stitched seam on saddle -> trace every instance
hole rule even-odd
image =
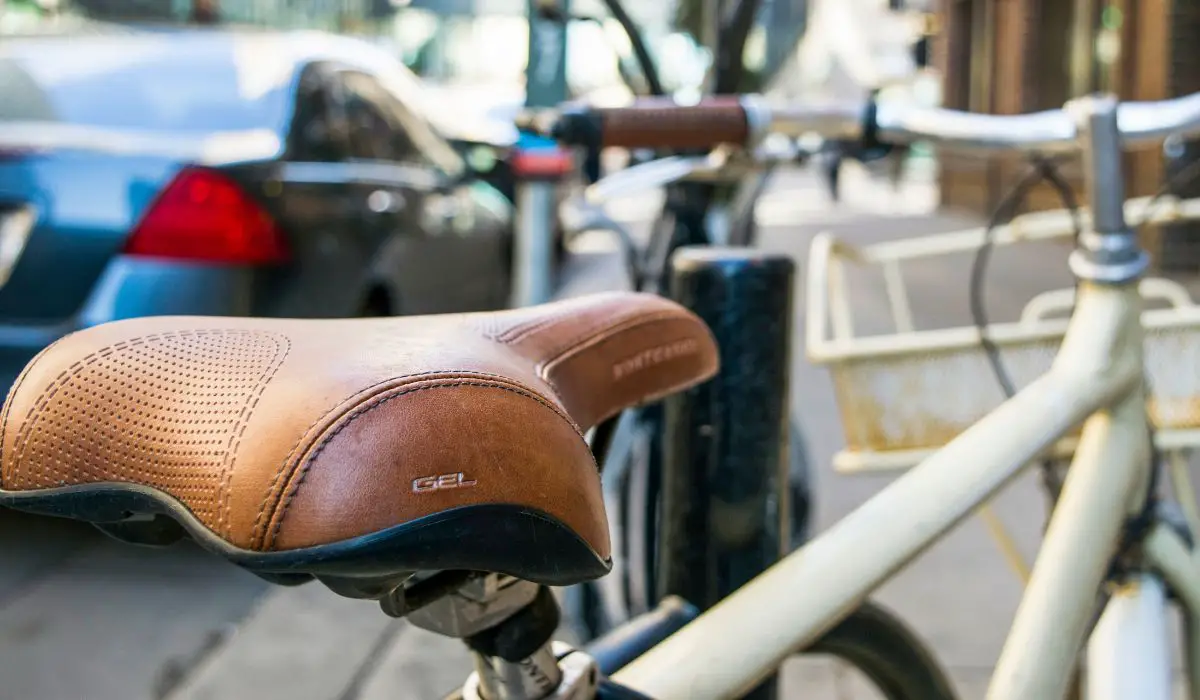
[[[519,324],[499,334],[493,335],[491,339],[504,344],[515,344],[543,329],[570,317],[573,310],[592,308],[586,303],[579,303],[560,310],[548,317]],[[619,294],[610,292],[603,295],[607,303],[611,299],[619,297]],[[652,296],[643,294],[635,294],[635,296],[641,297]]]
[[[550,366],[588,346],[605,341],[624,331],[665,320],[687,320],[676,310],[667,310],[648,315],[638,316],[607,327],[602,328],[582,337],[578,337],[567,343],[561,344],[552,350],[538,365],[539,376],[549,382],[550,380],[547,373]]]
[[[360,389],[346,396],[319,417],[302,432],[268,485],[257,513],[251,533],[250,548],[257,548],[266,540],[268,527],[273,520],[294,473],[299,466],[299,450],[313,438],[314,431],[328,429],[330,423],[354,408],[343,405],[358,396],[367,394],[362,400],[369,401],[374,391],[385,385],[401,382],[383,391],[389,391],[421,381],[458,377],[465,378],[487,378],[517,384],[503,375],[468,370],[440,370],[431,372],[420,372],[391,377]]]
[[[220,534],[219,528],[224,524],[226,541],[231,541],[231,517],[232,499],[228,489],[232,479],[236,454],[249,423],[249,419],[265,391],[267,386],[274,378],[290,353],[291,347],[290,337],[280,335],[283,341],[283,350],[280,354],[277,347],[278,361],[261,382],[251,400],[244,406],[239,418],[240,428],[235,436],[231,437],[231,444],[227,449],[222,464],[222,474],[218,489],[218,498],[221,503],[217,522],[214,531]]]
[[[16,482],[21,470],[24,452],[31,437],[32,423],[31,418],[44,407],[47,402],[77,374],[98,360],[120,350],[145,344],[151,341],[180,336],[234,334],[256,335],[263,334],[276,336],[275,332],[246,329],[215,328],[210,329],[170,331],[151,334],[123,340],[95,351],[62,371],[51,384],[47,386],[27,414],[22,430],[17,434],[14,458],[13,481]]]
[[[269,526],[269,535],[264,538],[263,551],[270,551],[273,547],[291,506],[313,464],[328,445],[343,431],[359,418],[373,410],[395,399],[422,391],[445,388],[475,387],[499,389],[532,399],[562,419],[582,439],[586,440],[573,421],[544,397],[513,382],[487,382],[463,380],[432,380],[436,383],[413,387],[397,387],[377,395],[344,416],[337,426],[316,445],[311,448],[311,452],[298,467],[294,485],[289,484],[285,490],[286,497],[277,509],[278,515],[272,518],[274,524]]]
[[[568,316],[556,314],[533,322],[527,322],[523,324],[519,324],[501,334],[495,335],[492,339],[504,344],[514,344],[537,331],[555,323]]]
[[[550,375],[554,365],[565,360],[590,346],[603,342],[621,332],[648,324],[669,320],[687,321],[687,318],[673,312],[664,312],[627,321],[596,333],[590,337],[581,339],[551,359],[538,366],[538,375],[550,385],[556,394],[561,394],[559,385]],[[666,390],[641,397],[635,405],[643,405],[664,397],[692,384],[690,381],[683,381],[675,384]],[[591,417],[593,421],[603,420],[606,414],[610,417],[614,413],[610,402],[604,406],[604,410]]]
[[[35,365],[53,348],[68,336],[63,336],[45,347],[34,356],[22,371],[8,395],[2,418],[0,418],[0,489],[4,488],[4,447],[8,433],[8,423],[12,409],[11,402],[16,396],[19,390]],[[16,480],[15,472],[13,477],[14,485]],[[16,463],[14,462],[14,473],[16,469]],[[29,417],[28,411],[25,418]]]

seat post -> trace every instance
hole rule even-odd
[[[432,600],[422,600],[412,605],[405,589],[398,589],[381,603],[388,615],[405,618],[413,625],[441,635],[463,639],[473,655],[475,669],[463,687],[460,697],[464,700],[586,700],[595,696],[599,673],[595,662],[589,655],[551,639],[559,627],[560,611],[556,600],[548,587],[497,574],[470,576],[464,582]]]

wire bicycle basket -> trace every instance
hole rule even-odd
[[[984,227],[857,246],[826,233],[817,236],[811,247],[807,285],[807,353],[810,361],[829,367],[845,436],[845,448],[835,455],[834,466],[840,472],[900,471],[913,466],[999,406],[1006,397],[993,375],[978,329],[971,325],[917,329],[904,274],[906,268],[950,254],[971,255],[986,241]],[[1182,283],[1149,276],[1139,283],[1146,306],[1142,315],[1149,388],[1148,407],[1160,449],[1174,452],[1200,446],[1200,310]],[[1074,299],[1073,286],[1038,293],[1027,302],[1016,320],[988,324],[986,331],[1018,390],[1049,370],[1063,338]],[[1026,214],[991,232],[996,251],[1017,244],[1068,238],[1073,234],[1072,217],[1064,210]],[[886,291],[891,330],[884,333],[865,333],[854,312],[847,277],[850,273],[869,275]],[[1200,218],[1200,200],[1160,199],[1147,223]],[[1128,220],[1141,220],[1151,201],[1145,198],[1125,202]],[[1056,452],[1071,453],[1073,438],[1058,444]]]

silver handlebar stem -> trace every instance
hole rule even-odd
[[[1091,230],[1082,232],[1069,260],[1069,267],[1078,279],[1101,283],[1116,284],[1131,282],[1139,278],[1149,266],[1149,256],[1142,248],[1135,233],[1127,224],[1124,213],[1125,187],[1122,162],[1123,142],[1120,126],[1120,104],[1112,96],[1096,96],[1073,101],[1066,110],[1078,119],[1078,130],[1088,205],[1091,211]]]
[[[1098,233],[1121,233],[1127,231],[1124,213],[1124,198],[1125,186],[1121,163],[1123,147],[1119,124],[1118,102],[1110,97],[1095,97],[1073,103],[1078,119],[1078,129],[1083,167],[1086,178],[1086,195],[1093,212],[1092,225]]]

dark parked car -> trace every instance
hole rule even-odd
[[[0,281],[0,354],[0,390],[6,389],[22,365],[42,347],[76,328],[123,317],[164,314],[251,315],[321,317],[458,311],[502,306],[507,300],[512,203],[472,172],[460,153],[428,123],[420,82],[386,52],[365,42],[323,34],[190,29],[126,30],[5,39],[0,45]]]

